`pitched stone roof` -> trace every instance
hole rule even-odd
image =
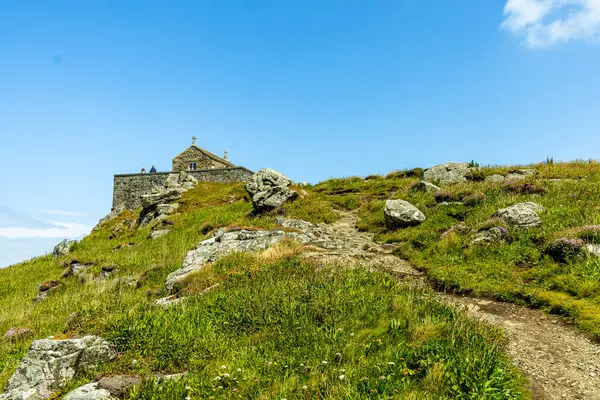
[[[176,159],[183,155],[185,152],[192,148],[198,150],[203,154],[208,157],[216,161],[226,165],[230,167],[235,167],[237,166],[227,160],[212,153],[200,147],[195,144],[193,144],[190,146],[182,152],[172,159]]]

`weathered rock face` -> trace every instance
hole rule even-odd
[[[71,240],[65,239],[56,245],[53,250],[53,257],[56,258],[69,254],[72,248],[77,242],[76,240]]]
[[[69,265],[63,272],[61,276],[65,278],[72,276],[78,276],[84,272],[92,266],[88,264],[83,264],[77,261],[72,261]]]
[[[475,238],[471,241],[470,245],[478,245],[497,244],[505,242],[510,242],[511,237],[507,229],[502,227],[492,227],[492,228],[479,232],[475,236]]]
[[[412,192],[436,192],[441,191],[441,188],[429,182],[425,181],[420,181],[412,186],[411,189]]]
[[[197,183],[197,179],[183,171],[177,174],[170,174],[167,178],[162,188],[156,189],[150,194],[141,196],[142,210],[140,214],[140,226],[144,226],[153,220],[160,218],[164,219],[169,215],[175,213],[179,206],[176,202],[181,198],[181,194],[194,187]]]
[[[423,180],[438,183],[443,185],[446,184],[452,184],[466,182],[472,178],[472,171],[468,163],[460,163],[452,162],[439,165],[426,170],[423,173]]]
[[[270,246],[286,238],[296,240],[302,243],[307,243],[311,240],[307,235],[279,230],[261,231],[255,231],[243,230],[228,232],[224,232],[221,230],[216,232],[215,236],[202,242],[194,249],[188,252],[182,264],[181,268],[173,272],[167,277],[165,286],[167,290],[172,291],[175,283],[181,280],[191,273],[198,271],[203,268],[205,264],[212,262],[223,256],[231,253],[240,252],[246,253],[265,249]]]
[[[544,207],[532,202],[527,202],[523,203],[519,203],[509,207],[496,211],[495,215],[501,218],[510,225],[518,227],[526,228],[539,227],[542,222],[538,214],[538,212],[544,211]]]
[[[384,211],[384,216],[387,227],[391,229],[401,228],[418,225],[426,220],[425,215],[418,209],[407,201],[401,200],[387,200]]]
[[[50,398],[53,390],[58,389],[80,371],[97,366],[112,359],[116,355],[107,341],[95,336],[87,336],[79,339],[55,340],[46,339],[34,341],[23,360],[7,383],[4,393],[0,396],[1,400],[20,400],[24,399],[35,400]]]
[[[272,169],[265,168],[257,172],[246,185],[246,189],[251,198],[254,209],[258,212],[268,211],[279,207],[287,201],[295,199],[299,194],[287,188],[292,184],[292,181],[282,174]]]

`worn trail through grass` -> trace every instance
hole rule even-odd
[[[592,342],[561,318],[545,314],[540,311],[492,300],[441,294],[444,300],[465,309],[470,315],[502,329],[505,333],[508,341],[508,351],[514,362],[523,372],[529,380],[532,399],[537,400],[570,399],[600,399],[600,346]],[[303,256],[325,263],[337,263],[361,265],[384,270],[415,286],[427,285],[426,277],[407,262],[391,254],[391,249],[387,246],[374,242],[372,233],[360,232],[356,229],[357,215],[351,212],[343,212],[340,219],[328,225],[321,224],[320,228],[337,245],[331,250],[315,249],[308,252]]]

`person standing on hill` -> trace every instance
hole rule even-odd
[[[157,171],[154,165],[153,164],[149,172],[152,173],[156,173]]]

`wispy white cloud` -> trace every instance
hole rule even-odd
[[[56,221],[51,221],[49,227],[36,228],[32,227],[20,227],[16,226],[0,227],[0,237],[3,237],[11,239],[30,238],[76,238],[86,235],[91,231],[92,227],[84,224],[60,222]]]
[[[507,0],[504,10],[505,19],[502,23],[501,27],[515,33],[524,35],[527,45],[532,48],[548,47],[558,43],[562,43],[575,40],[596,40],[600,38],[600,0]]]
[[[35,211],[43,213],[53,215],[74,216],[83,217],[87,215],[82,213],[76,212],[59,210],[45,209],[38,209]]]

